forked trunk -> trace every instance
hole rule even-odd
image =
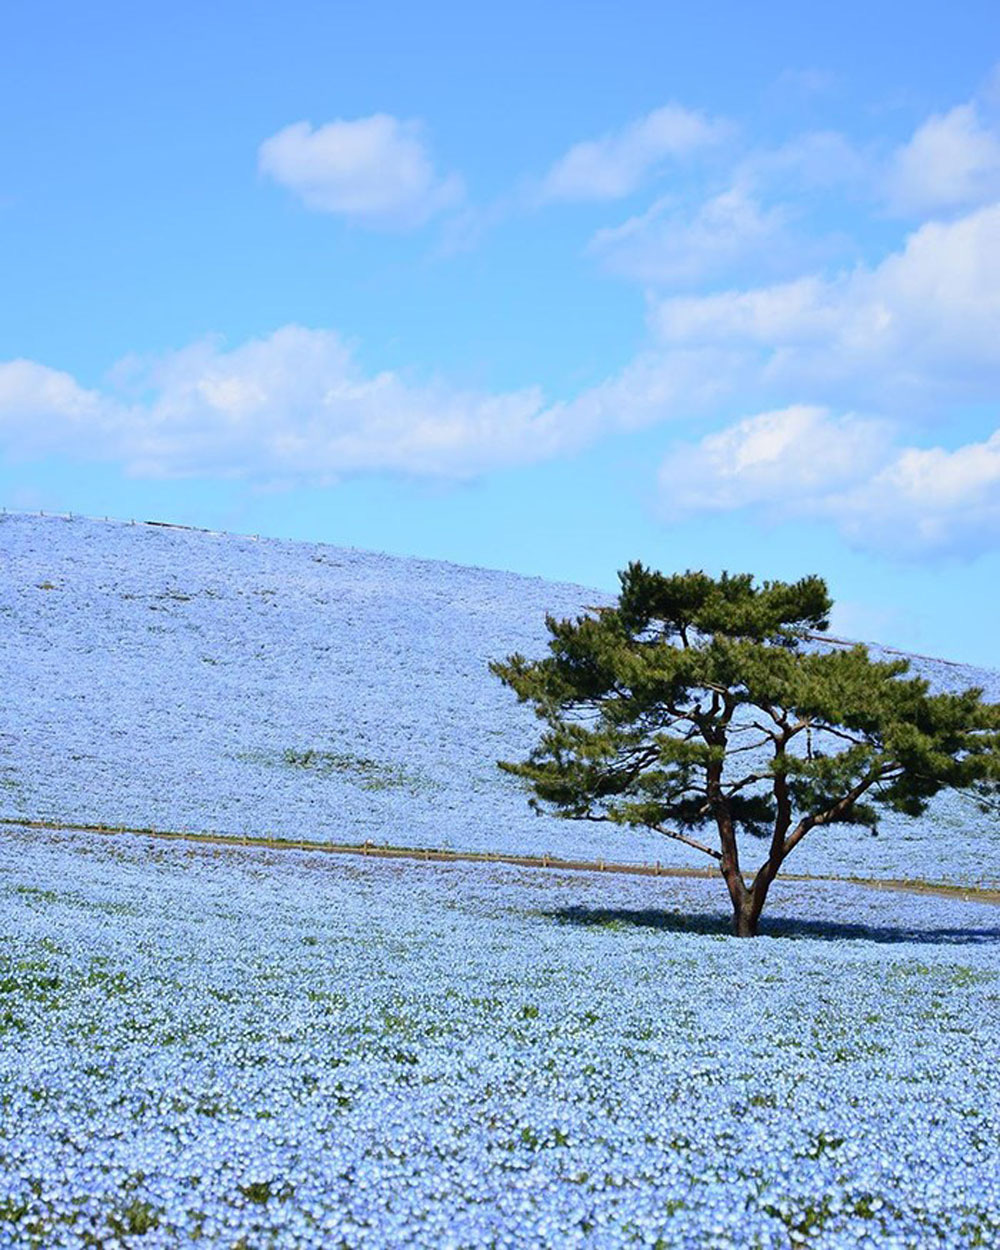
[[[733,910],[732,931],[735,936],[744,937],[755,937],[759,908],[755,909],[753,892],[747,889],[740,873],[729,861],[724,861],[722,867],[723,873],[729,893]]]
[[[733,897],[734,914],[733,919],[733,930],[735,935],[741,937],[753,937],[757,935],[759,921],[770,885],[776,876],[780,865],[774,861],[769,861],[760,871],[749,890],[744,888],[739,898]]]
[[[737,843],[730,811],[725,804],[720,803],[716,814],[722,851],[719,864],[720,871],[726,883],[733,909],[732,929],[736,937],[756,937],[758,923],[769,886],[780,866],[781,858],[773,852],[771,858],[754,880],[752,887],[748,889],[740,870]]]

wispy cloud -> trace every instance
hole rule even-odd
[[[308,208],[340,215],[374,227],[405,228],[421,225],[433,215],[460,202],[464,193],[462,181],[456,174],[442,176],[435,171],[420,122],[400,120],[384,113],[355,120],[335,120],[315,129],[305,120],[287,126],[260,144],[258,159],[260,172],[297,194]]]
[[[568,200],[613,200],[629,195],[666,161],[683,157],[718,142],[730,132],[725,123],[677,105],[667,105],[631,122],[623,128],[594,139],[577,143],[555,162],[541,182],[537,197],[543,201]]]
[[[797,96],[816,96],[828,93],[837,85],[837,78],[831,71],[814,66],[795,69],[788,69],[782,72],[775,81],[773,89],[781,93],[793,93]]]
[[[810,131],[775,147],[751,149],[725,169],[716,161],[706,184],[705,176],[674,180],[667,193],[659,196],[649,207],[618,224],[595,231],[588,245],[587,252],[599,259],[607,270],[648,285],[686,285],[709,279],[786,274],[843,253],[847,240],[842,233],[831,232],[828,225],[818,231],[810,228],[810,213],[835,194],[863,195],[869,192],[874,173],[870,158],[838,132]]]
[[[748,253],[772,247],[785,231],[789,214],[783,207],[766,208],[744,187],[735,185],[697,206],[693,212],[679,207],[670,195],[657,200],[649,209],[617,226],[600,230],[592,238],[587,250],[599,257],[610,270],[649,284],[688,282],[721,273],[742,261]]]
[[[1000,130],[986,122],[978,105],[971,102],[930,118],[919,127],[910,140],[894,153],[886,180],[886,191],[890,205],[900,211],[918,213],[967,208],[1000,198]]]
[[[842,133],[829,129],[802,133],[777,146],[757,149],[745,155],[737,166],[737,178],[761,192],[766,188],[770,194],[791,194],[842,187],[859,188],[872,180],[874,173],[874,159],[868,152],[862,150]]]

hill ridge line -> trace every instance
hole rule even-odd
[[[443,566],[472,572],[510,576],[529,581],[539,581],[558,587],[614,598],[613,591],[539,574],[411,553],[406,554],[339,543],[332,539],[287,538],[275,535],[214,528],[172,521],[92,514],[55,509],[50,511],[1,507],[0,521],[8,518],[79,521],[125,527],[147,527],[242,541],[327,547],[391,560]],[[907,650],[871,640],[845,638],[834,634],[809,631],[804,635],[808,640],[834,647],[851,648],[859,645],[904,659],[923,661],[958,669],[973,669],[992,673],[992,668],[982,662],[950,659],[942,656]],[[585,605],[586,610],[593,611],[613,606],[610,602],[605,605]]]
[[[451,850],[442,848],[392,847],[372,843],[350,844],[323,842],[306,839],[271,838],[143,827],[7,817],[0,817],[0,826],[63,832],[76,832],[112,836],[134,836],[243,849],[264,849],[305,853],[321,853],[418,862],[500,864],[538,869],[620,874],[670,878],[714,879],[719,875],[716,869],[643,864],[603,860],[570,860],[548,855],[537,856]],[[884,879],[785,873],[779,879],[792,882],[833,882],[866,888],[918,894],[1000,905],[1000,889],[888,878]]]
[[[483,574],[500,574],[531,582],[539,582],[592,595],[606,595],[611,600],[615,592],[549,576],[438,557],[361,547],[327,538],[317,539],[220,529],[169,521],[96,515],[57,510],[19,510],[0,506],[0,522],[8,518],[54,520],[70,523],[77,521],[127,528],[147,527],[207,536],[217,538],[257,543],[322,547],[395,561],[438,566]]]

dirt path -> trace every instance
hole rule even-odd
[[[257,837],[237,837],[203,832],[171,831],[138,827],[83,824],[59,821],[0,818],[0,825],[19,828],[110,835],[133,835],[165,840],[241,848],[252,848],[431,862],[462,862],[509,865],[548,870],[615,873],[643,876],[691,878],[714,878],[719,874],[713,869],[625,863],[610,861],[567,860],[554,857],[467,852],[439,849],[378,846],[370,842],[362,844],[337,844],[300,839],[276,839]],[[1000,890],[900,879],[883,879],[783,873],[780,878],[787,881],[831,881],[867,888],[920,894],[1000,905]]]

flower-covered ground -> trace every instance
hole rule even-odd
[[[729,939],[721,883],[365,861],[6,829],[0,845],[0,1246],[426,1246],[955,1247],[1000,1245],[1000,909],[840,884],[776,884],[761,939]]]
[[[992,1246],[1000,1244],[1000,908],[833,883],[776,883],[759,940],[726,937],[728,905],[720,882],[395,862],[30,831],[7,825],[0,836],[0,1246],[275,1246]],[[494,766],[529,749],[537,725],[486,671],[489,658],[545,646],[544,613],[576,614],[600,595],[506,574],[317,546],[77,519],[0,518],[0,660],[6,704],[0,730],[0,816],[593,858],[702,863],[694,854],[650,835],[530,817],[519,785]],[[1000,883],[997,819],[954,797],[917,822],[888,821],[877,839],[838,829],[807,840],[787,866],[795,871]],[[980,685],[1000,699],[999,676],[923,659],[915,665],[938,689]]]
[[[4,515],[0,520],[0,671],[4,676],[4,713],[0,727],[0,816],[296,838],[679,864],[706,863],[698,853],[649,833],[533,817],[518,782],[496,769],[496,758],[523,758],[538,735],[537,721],[488,673],[488,661],[516,650],[539,656],[545,644],[544,614],[571,615],[607,598],[597,592],[503,573],[317,545],[73,518]],[[965,797],[942,798],[923,820],[886,819],[878,838],[852,828],[815,831],[795,852],[788,871],[1000,885],[998,814],[984,815]],[[1000,701],[1000,675],[921,659],[914,666],[938,688],[986,687],[987,697]]]

